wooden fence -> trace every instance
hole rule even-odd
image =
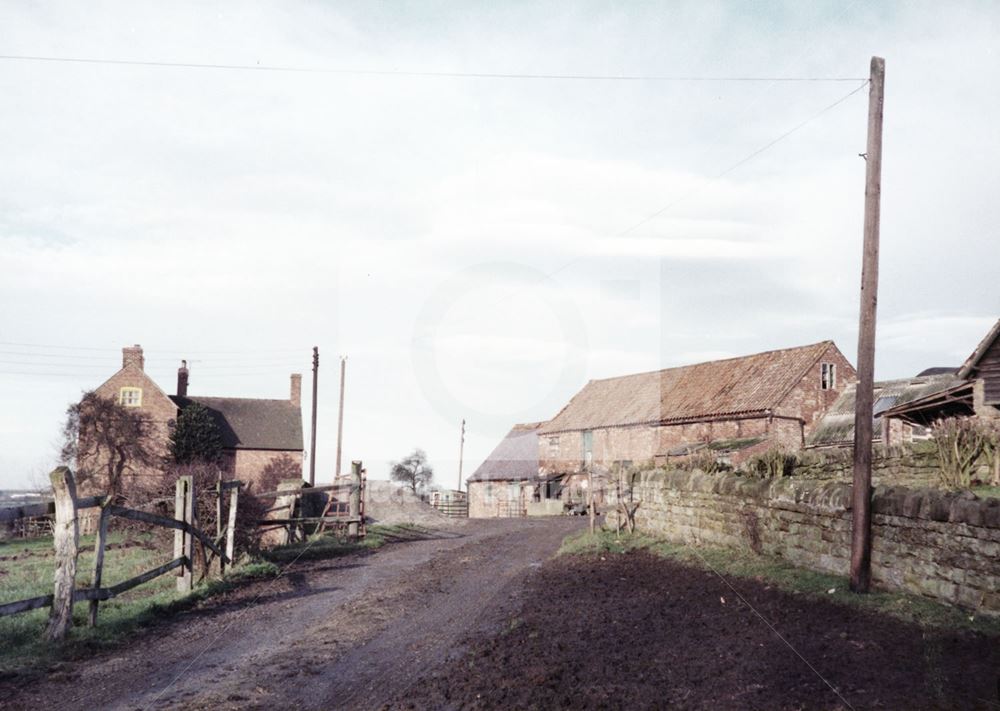
[[[321,533],[327,526],[342,527],[348,537],[358,539],[364,538],[366,534],[364,503],[364,492],[366,484],[366,471],[360,461],[353,461],[351,475],[340,478],[341,482],[323,486],[306,486],[301,479],[282,480],[277,490],[254,495],[262,499],[275,498],[275,505],[265,512],[272,516],[258,521],[259,526],[278,532],[281,536],[273,543],[288,544],[304,538],[311,524],[311,533]],[[318,498],[313,494],[326,494],[326,499],[317,515],[310,508],[317,508]]]
[[[54,512],[55,520],[53,528],[56,568],[53,594],[8,603],[0,605],[0,617],[45,607],[51,607],[46,636],[51,640],[59,640],[65,637],[72,623],[73,604],[78,601],[89,600],[89,625],[96,625],[99,603],[176,569],[178,592],[190,592],[193,586],[194,540],[203,546],[204,576],[208,575],[214,555],[221,573],[234,557],[236,515],[241,482],[219,480],[216,485],[217,515],[215,539],[195,526],[195,486],[191,476],[181,476],[176,483],[174,519],[114,504],[105,496],[77,497],[74,477],[67,467],[59,467],[50,474],[55,500],[51,503],[0,511],[0,522],[22,516],[36,516]],[[109,519],[113,516],[175,530],[174,556],[171,561],[127,580],[108,587],[102,587],[103,564]],[[77,561],[79,550],[79,511],[93,508],[100,508],[90,588],[76,589]],[[222,526],[225,492],[229,492],[228,523]]]
[[[445,516],[452,518],[467,518],[469,511],[469,503],[467,499],[449,499],[451,500],[441,499],[432,503],[432,506]]]

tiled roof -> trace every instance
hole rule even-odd
[[[829,348],[835,347],[831,340],[810,345],[632,375],[591,381],[551,420],[542,428],[541,433],[580,430],[637,424],[680,422],[765,412],[778,406],[784,397]]]
[[[878,421],[884,411],[947,389],[963,382],[953,374],[943,374],[888,381],[874,382],[873,419]],[[848,444],[853,443],[856,394],[856,384],[848,386],[833,405],[824,415],[807,441],[807,446],[824,446]],[[875,439],[881,439],[881,431],[879,426],[874,426],[873,435]]]
[[[538,475],[538,429],[543,423],[516,424],[487,458],[466,481],[473,482],[480,481],[517,480],[535,479]]]
[[[254,449],[299,451],[303,450],[303,441],[301,408],[288,400],[211,397],[170,397],[181,409],[194,401],[207,408],[214,418],[222,436],[223,446],[230,449]]]

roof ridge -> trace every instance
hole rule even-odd
[[[977,345],[973,351],[956,373],[960,379],[968,379],[972,372],[976,367],[984,354],[997,339],[1000,335],[1000,320],[999,318],[983,338]]]
[[[796,350],[804,350],[816,347],[820,345],[827,345],[834,344],[833,340],[828,339],[821,341],[804,345],[769,350],[738,356],[702,361],[641,372],[603,378],[592,379],[586,384],[609,381],[654,374],[717,363],[723,363]]]

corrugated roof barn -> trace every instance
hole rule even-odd
[[[873,417],[876,423],[873,432],[876,440],[881,438],[881,430],[878,425],[882,413],[888,410],[948,389],[964,382],[953,374],[919,376],[912,378],[878,382],[874,383]],[[853,443],[856,394],[856,384],[852,384],[843,393],[823,417],[807,442],[808,446],[831,446],[844,445]]]

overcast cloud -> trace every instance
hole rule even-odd
[[[308,373],[312,345],[321,348],[318,476],[332,476],[336,432],[337,354],[349,355],[344,459],[364,459],[373,478],[416,445],[427,449],[442,484],[455,483],[460,419],[468,419],[465,470],[468,476],[515,421],[548,419],[589,379],[832,339],[854,361],[864,192],[866,88],[731,172],[719,174],[862,85],[846,82],[756,82],[564,81],[286,73],[37,62],[0,59],[0,295],[0,486],[19,486],[51,467],[65,406],[118,369],[122,345],[142,343],[153,379],[172,393],[180,357],[191,361],[191,394],[284,398],[290,371]],[[995,244],[1000,216],[1000,56],[1000,10],[995,3],[696,3],[7,3],[0,7],[0,54],[177,62],[442,72],[705,76],[867,77],[871,54],[887,58],[877,377],[903,377],[929,366],[960,364],[1000,313]]]

